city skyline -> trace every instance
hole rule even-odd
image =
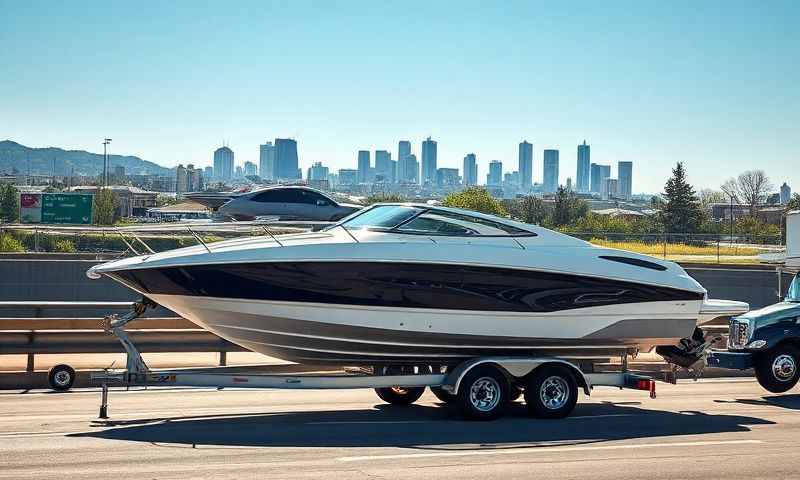
[[[27,144],[96,151],[103,137],[114,138],[111,152],[133,153],[164,166],[209,165],[209,155],[224,139],[242,161],[258,162],[265,135],[299,139],[300,169],[321,161],[333,170],[352,168],[354,152],[360,149],[396,151],[397,139],[412,139],[417,163],[422,161],[418,143],[429,135],[437,140],[437,167],[461,168],[465,153],[476,153],[481,179],[493,158],[510,167],[518,162],[518,143],[524,139],[534,144],[533,164],[539,164],[544,148],[561,151],[560,184],[577,177],[571,166],[575,148],[585,137],[592,146],[592,162],[613,165],[630,159],[637,163],[634,180],[636,192],[659,192],[676,161],[685,161],[689,180],[699,188],[718,188],[731,174],[762,167],[776,184],[800,184],[793,133],[800,120],[797,62],[786,61],[797,56],[799,5],[780,1],[765,4],[693,3],[602,5],[589,2],[541,7],[525,2],[509,2],[501,7],[476,3],[382,5],[354,2],[334,6],[302,2],[196,6],[178,1],[163,5],[6,3],[7,28],[0,32],[0,40],[11,47],[0,52],[0,62],[14,74],[0,79],[6,98],[0,135]],[[382,18],[404,21],[403,35],[384,35]],[[542,168],[534,166],[533,182],[542,183]],[[93,29],[73,29],[79,23],[93,23]],[[429,15],[416,14],[424,6]]]

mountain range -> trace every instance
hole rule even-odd
[[[71,174],[87,176],[93,176],[102,174],[103,166],[103,155],[80,150],[65,150],[57,147],[35,148],[26,146],[10,140],[0,141],[0,174],[30,174],[50,175],[54,173],[58,176]],[[135,156],[108,155],[109,162],[109,175],[113,174],[114,166],[124,166],[126,175],[143,174],[168,175],[172,170]]]

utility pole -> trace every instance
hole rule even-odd
[[[107,149],[107,145],[111,143],[112,139],[106,137],[103,142],[104,150],[103,178],[103,186],[105,189],[108,185],[108,164]]]

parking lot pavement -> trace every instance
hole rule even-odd
[[[800,478],[800,456],[796,444],[800,434],[800,395],[791,392],[781,395],[768,394],[750,379],[718,379],[659,386],[658,399],[650,400],[644,392],[598,389],[589,397],[583,397],[571,417],[561,420],[538,420],[527,417],[523,403],[514,404],[505,418],[492,422],[466,422],[427,392],[416,406],[399,407],[382,404],[371,390],[323,391],[284,391],[156,389],[111,392],[109,421],[97,420],[99,390],[80,390],[64,393],[0,391],[0,478],[223,478],[437,478],[580,478],[615,479]]]

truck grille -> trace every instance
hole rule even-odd
[[[731,319],[730,323],[728,345],[729,349],[743,349],[746,345],[749,338],[749,326],[748,322],[734,319]]]

